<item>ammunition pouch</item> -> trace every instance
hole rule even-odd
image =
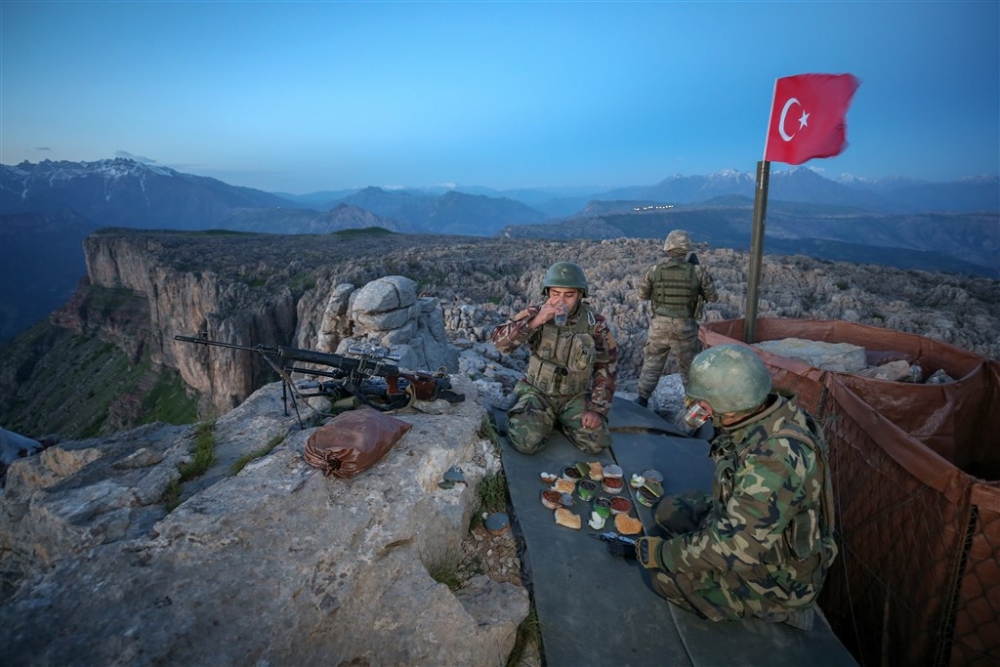
[[[783,537],[790,554],[799,560],[806,560],[821,552],[823,547],[819,513],[812,507],[797,514],[785,529]]]

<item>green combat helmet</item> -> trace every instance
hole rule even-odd
[[[588,288],[586,278],[583,270],[579,265],[569,262],[557,262],[548,269],[543,280],[543,294],[547,296],[549,287],[572,288],[581,290],[581,297],[586,297]]]
[[[763,362],[749,347],[736,344],[726,344],[709,348],[695,356],[690,368],[687,395],[691,400],[707,402],[716,414],[746,411],[757,407],[765,401],[772,387],[771,378]]]
[[[664,248],[665,252],[670,253],[673,251],[686,253],[691,251],[691,241],[686,231],[682,230],[673,230],[668,235],[665,241]]]

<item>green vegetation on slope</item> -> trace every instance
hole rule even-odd
[[[176,370],[152,368],[148,357],[133,366],[125,353],[95,334],[70,332],[43,321],[2,348],[6,368],[0,383],[0,411],[4,416],[4,427],[27,436],[37,438],[56,433],[67,439],[88,438],[156,421],[178,424],[193,423],[197,418],[197,398],[189,396]]]

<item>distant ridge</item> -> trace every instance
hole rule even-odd
[[[181,173],[169,168],[139,162],[124,158],[79,163],[43,161],[37,164],[24,162],[12,167],[0,164],[0,209],[5,214],[70,210],[100,226],[123,226],[137,228],[201,229],[218,225],[235,208],[295,207],[293,203],[263,191],[230,185],[215,179]]]
[[[582,187],[503,190],[464,186],[393,189],[376,187],[285,197],[126,158],[89,162],[47,161],[0,166],[0,207],[3,235],[0,253],[4,279],[0,289],[0,340],[14,335],[63,303],[82,274],[82,241],[90,232],[103,227],[191,230],[216,229],[284,234],[323,234],[348,229],[379,227],[395,232],[487,236],[511,234],[541,237],[613,238],[624,235],[664,235],[669,218],[653,223],[661,205],[674,206],[673,214],[706,239],[709,230],[735,246],[748,243],[749,207],[754,194],[754,176],[731,169],[704,176],[672,175],[653,185],[605,190]],[[939,269],[988,267],[995,275],[997,264],[996,223],[975,224],[954,214],[973,216],[1000,212],[1000,176],[973,177],[949,183],[926,183],[898,177],[872,180],[842,176],[833,181],[807,168],[774,170],[770,178],[769,216],[788,206],[787,242],[812,237],[801,249],[832,248],[836,240],[838,257],[863,246],[896,247],[947,260]],[[816,231],[815,219],[856,214],[844,229]],[[900,220],[896,228],[878,221],[885,215],[925,215],[916,227]],[[652,206],[653,216],[620,224],[608,216],[631,215],[638,206]],[[778,233],[780,218],[769,219],[769,236]],[[734,209],[725,225],[720,224],[724,208]],[[879,253],[862,252],[867,261]]]

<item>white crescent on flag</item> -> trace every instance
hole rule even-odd
[[[796,97],[790,97],[787,101],[782,109],[779,120],[778,128],[781,138],[786,142],[790,141],[794,137],[794,133],[790,135],[785,131],[785,122],[788,112],[793,104],[797,104],[801,105]],[[800,129],[806,123],[802,122],[800,125]],[[804,112],[803,108],[804,118],[809,117]]]

